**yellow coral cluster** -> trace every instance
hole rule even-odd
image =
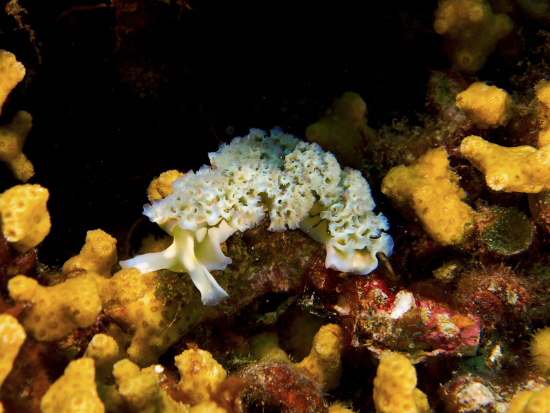
[[[114,365],[119,359],[120,354],[118,345],[114,338],[104,334],[96,334],[89,343],[85,353],[83,357],[88,357],[94,360],[97,381],[101,382],[111,374]]]
[[[353,92],[346,92],[332,104],[332,108],[328,109],[324,117],[315,123],[307,127],[305,134],[308,141],[318,143],[324,149],[333,153],[341,163],[351,166],[355,166],[357,159],[357,148],[362,147],[369,140],[375,141],[377,137],[376,131],[367,126],[367,122],[366,118],[367,112],[366,104],[358,94]]]
[[[312,347],[309,354],[301,362],[294,364],[315,382],[324,391],[332,390],[338,387],[342,371],[341,357],[344,343],[344,329],[336,324],[328,324],[321,327],[319,331],[314,335]],[[275,362],[292,363],[287,355],[279,346],[279,342],[278,335],[273,332],[266,332],[256,336],[251,340],[250,347],[250,351],[252,356],[260,359],[264,362]]]
[[[97,284],[91,275],[87,274],[70,279],[60,284],[50,287],[40,286],[37,281],[22,275],[18,275],[9,281],[8,288],[10,295],[16,302],[27,306],[22,314],[22,322],[28,332],[41,341],[57,340],[69,333],[77,327],[84,328],[93,324],[102,308]]]
[[[49,197],[49,193],[47,189],[35,184],[35,185],[26,184],[12,187],[0,195],[0,224],[4,238],[17,250],[21,252],[25,252],[39,244],[46,236],[49,232],[51,227],[50,216],[46,207],[46,203]]]
[[[512,20],[505,14],[493,14],[490,4],[487,0],[439,0],[437,10],[435,11],[434,30],[445,38],[445,52],[451,60],[453,69],[468,74],[473,74],[482,68],[490,54],[494,51],[499,41],[511,32],[513,28]]]
[[[160,355],[181,338],[185,332],[182,323],[188,323],[182,315],[178,316],[182,311],[185,315],[185,310],[179,311],[178,303],[173,301],[164,303],[156,298],[155,293],[157,280],[151,277],[150,281],[146,280],[147,288],[145,295],[139,299],[121,308],[106,310],[106,314],[126,331],[132,335],[132,341],[128,351],[128,357],[133,361],[143,366],[154,363]],[[156,273],[149,273],[153,277]]]
[[[112,338],[103,334],[96,334],[90,343],[83,358],[72,361],[66,369],[64,374],[53,384],[42,399],[41,408],[42,413],[57,412],[74,412],[99,413],[104,411],[146,413],[158,412],[169,413],[228,413],[211,398],[211,393],[226,379],[227,373],[213,358],[209,352],[201,350],[187,350],[174,359],[181,377],[178,387],[180,394],[184,394],[194,407],[178,402],[171,398],[161,384],[166,380],[163,366],[157,364],[142,369],[128,359],[117,361],[118,346]],[[115,385],[104,385],[104,380],[112,372]]]
[[[32,164],[22,152],[24,144],[32,127],[32,116],[28,113],[24,111],[19,111],[11,120],[9,124],[0,126],[0,161],[4,162],[9,168],[17,179],[23,182],[27,182],[34,174],[34,168]],[[0,50],[0,111],[9,94],[13,89],[25,76],[25,67],[19,62],[18,62],[13,54],[4,50]]]
[[[343,348],[344,338],[344,329],[340,326],[336,324],[328,324],[321,327],[318,333],[314,336],[313,345],[310,354],[297,365],[308,374],[324,391],[332,390],[338,387],[342,371],[341,357]]]
[[[18,62],[14,54],[2,49],[0,52],[0,114],[3,105],[9,94],[24,77],[26,72],[25,68],[22,63]]]
[[[516,395],[510,404],[506,413],[547,413],[550,409],[550,386],[548,386],[536,391],[531,390],[523,391]]]
[[[252,357],[259,359],[265,362],[279,362],[290,363],[290,360],[287,354],[279,345],[279,335],[275,332],[264,332],[253,337],[250,342],[250,353]]]
[[[42,413],[57,412],[87,412],[98,413],[106,411],[129,411],[137,413],[161,412],[168,413],[229,413],[226,409],[218,404],[211,396],[226,379],[227,373],[208,351],[197,349],[189,349],[174,358],[180,375],[178,386],[178,393],[186,398],[190,404],[184,404],[171,398],[162,384],[166,379],[163,365],[152,365],[142,369],[128,359],[117,360],[117,345],[111,337],[99,333],[93,337],[83,358],[72,361],[66,369],[64,374],[51,386],[41,401],[41,409]],[[322,360],[327,358],[318,354],[326,351],[331,360],[334,354],[330,349],[336,347],[341,350],[342,344],[340,326],[328,325],[318,337],[314,358]],[[332,413],[352,413],[351,409],[346,408],[340,404],[333,404],[328,411]],[[106,385],[102,383],[112,370],[115,385]],[[336,339],[330,337],[326,335],[336,335]],[[326,343],[328,350],[324,349]],[[327,377],[332,376],[330,372]]]
[[[424,228],[433,239],[443,245],[449,245],[458,243],[462,241],[469,224],[473,222],[474,210],[462,201],[466,196],[465,192],[458,186],[459,176],[451,170],[447,157],[447,152],[443,147],[430,150],[410,166],[401,165],[391,169],[382,182],[382,192],[389,197],[397,208],[402,209],[405,215],[418,217]]]
[[[97,283],[102,306],[105,309],[120,308],[137,300],[144,296],[147,290],[147,286],[144,281],[143,276],[140,271],[134,268],[129,268],[118,272],[108,279],[101,277],[91,273]]]
[[[155,293],[159,283],[159,272],[151,272],[142,275],[142,279],[146,286],[146,293],[139,299],[119,308],[108,309],[104,312],[117,324],[133,337],[128,352],[129,359],[142,366],[146,366],[156,362],[159,356],[207,316],[217,311],[214,307],[200,305],[200,296],[191,283],[186,284],[187,292],[184,299],[180,300],[169,299],[165,301],[158,299]]]
[[[550,82],[544,80],[540,80],[537,84],[534,89],[537,97],[537,109],[542,126],[538,139],[538,147],[541,148],[546,145],[550,144]]]
[[[20,275],[11,279],[8,284],[9,295],[17,302],[26,306],[22,316],[22,322],[28,332],[41,341],[58,340],[76,328],[86,328],[93,324],[102,309],[122,307],[142,297],[145,293],[147,287],[140,272],[135,269],[122,270],[110,278],[110,268],[116,260],[116,240],[100,230],[88,232],[85,245],[79,255],[67,261],[63,268],[63,273],[68,279],[60,284],[49,287],[39,285],[36,280]]]
[[[2,314],[0,317],[0,386],[1,386],[13,367],[14,362],[26,338],[26,334],[23,327],[19,323],[13,316],[6,314]],[[0,413],[4,413],[4,408],[2,403],[0,403]]]
[[[160,412],[167,413],[182,413],[188,411],[184,406],[176,402],[160,387],[154,370],[155,366],[141,370],[138,366],[127,359],[123,359],[115,364],[113,370],[113,375],[115,379],[118,392],[126,408],[125,411],[130,411],[136,413]]]
[[[69,278],[86,274],[90,274],[97,283],[103,309],[122,307],[144,296],[147,288],[140,271],[134,268],[122,270],[111,276],[111,268],[117,261],[116,239],[99,229],[87,232],[85,244],[80,253],[66,262],[63,267],[63,274]]]
[[[546,328],[539,330],[533,335],[531,343],[529,348],[531,353],[536,370],[544,374],[550,373],[550,327],[546,327]]]
[[[428,413],[430,409],[427,397],[423,392],[416,388],[417,380],[415,368],[406,357],[397,353],[390,353],[383,356],[380,361],[374,381],[374,386],[373,397],[376,410],[379,413]]]
[[[471,162],[474,166],[485,174],[487,185],[495,191],[537,193],[546,188],[550,178],[550,145],[537,149],[527,145],[509,148],[500,146],[489,142],[477,136],[470,136],[462,140],[460,148],[461,154]]]
[[[12,119],[9,124],[0,126],[0,161],[4,162],[12,172],[17,179],[23,182],[28,181],[34,174],[34,168],[32,164],[24,154],[22,150],[28,135],[32,127],[32,116],[27,112],[23,111],[19,111]]]
[[[151,204],[153,201],[162,199],[167,196],[173,193],[172,184],[175,180],[185,175],[177,170],[170,170],[165,172],[164,172],[158,177],[153,180],[150,184],[147,190],[148,199]]]
[[[479,128],[486,129],[505,125],[512,115],[512,103],[511,98],[505,91],[494,86],[489,86],[483,82],[475,82],[464,91],[460,93],[456,96],[456,106],[464,111],[469,119],[475,123]]]
[[[117,261],[116,239],[101,230],[93,230],[87,232],[85,243],[79,254],[69,259],[63,266],[63,273],[66,275],[82,270],[94,272],[108,279],[111,275],[111,268]]]
[[[99,398],[95,381],[94,360],[88,357],[84,357],[70,362],[62,376],[51,386],[43,397],[40,406],[42,413],[71,413],[75,412],[98,413],[102,413],[106,410],[100,398]]]
[[[175,357],[175,364],[178,369],[180,375],[179,390],[185,392],[191,397],[193,404],[198,404],[210,401],[210,394],[226,379],[227,373],[223,368],[212,356],[210,352],[199,349],[189,349]]]
[[[26,338],[26,334],[23,328],[13,316],[6,314],[2,314],[0,317],[0,387],[9,373],[12,369],[14,361],[18,353]]]
[[[159,412],[168,413],[227,413],[226,409],[218,405],[211,397],[211,393],[226,379],[227,373],[208,351],[199,350],[187,350],[175,357],[175,362],[180,374],[180,380],[178,386],[179,394],[184,394],[193,406],[176,402],[172,399],[161,385],[166,379],[163,366],[157,364],[141,369],[127,358],[116,363],[113,368],[113,374],[116,385],[110,388],[106,393],[106,405],[115,411],[128,411],[139,413]]]

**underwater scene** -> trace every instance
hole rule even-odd
[[[475,413],[550,413],[550,0],[404,0],[359,2],[227,0],[3,0],[0,27],[0,412],[65,413]]]

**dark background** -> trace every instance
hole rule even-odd
[[[26,79],[13,91],[3,109],[0,122],[5,123],[20,109],[32,113],[34,125],[23,151],[35,166],[36,175],[29,181],[49,188],[52,231],[40,247],[40,259],[48,265],[59,265],[79,251],[84,242],[86,231],[99,228],[118,238],[121,256],[132,225],[140,218],[149,182],[166,169],[186,171],[208,163],[207,153],[233,137],[247,134],[250,127],[268,129],[278,125],[302,138],[306,127],[321,117],[325,109],[346,90],[359,93],[367,103],[370,126],[376,128],[406,116],[415,124],[415,113],[425,112],[426,83],[431,70],[450,67],[441,47],[442,39],[431,28],[437,1],[335,2],[291,1],[200,1],[168,5],[159,1],[128,1],[103,4],[90,1],[19,1],[28,12],[20,15],[27,28],[19,28],[15,18],[4,14],[0,19],[0,47],[14,53],[27,69]],[[495,53],[478,77],[494,80],[516,63],[504,53]],[[0,192],[18,183],[7,168],[0,164]],[[139,225],[152,229],[157,226],[141,221]],[[29,27],[36,36],[34,44],[29,37]]]

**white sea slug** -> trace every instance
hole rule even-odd
[[[368,184],[359,171],[349,168],[342,170],[333,154],[326,152],[317,144],[304,142],[276,127],[267,137],[264,131],[252,128],[248,136],[234,139],[209,156],[212,166],[203,166],[195,173],[191,171],[173,182],[173,194],[144,206],[144,214],[175,238],[173,243],[166,251],[141,255],[120,263],[123,268],[135,267],[144,273],[161,269],[188,273],[201,293],[203,305],[215,305],[228,296],[208,271],[225,269],[232,261],[221,252],[220,245],[236,231],[244,231],[257,225],[268,215],[271,223],[268,230],[279,231],[298,228],[327,247],[326,268],[366,275],[378,266],[376,255],[379,251],[389,257],[393,248],[393,238],[381,231],[389,229],[387,219],[381,214],[375,215],[372,211],[375,206]]]

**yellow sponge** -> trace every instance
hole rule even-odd
[[[393,204],[398,208],[403,210],[405,216],[409,218],[418,217],[424,228],[433,239],[443,245],[459,244],[463,239],[469,224],[473,222],[474,210],[462,201],[467,195],[458,185],[459,176],[451,170],[447,157],[447,152],[443,147],[429,150],[413,164],[408,166],[401,165],[391,169],[382,182],[382,192],[391,199]]]
[[[22,63],[18,62],[14,54],[2,49],[0,52],[0,114],[3,105],[9,94],[24,77],[26,72],[25,68]]]
[[[94,362],[91,358],[85,357],[70,362],[62,376],[51,386],[43,397],[40,406],[42,413],[102,413],[106,410],[98,395],[95,381]]]
[[[21,252],[25,252],[42,242],[50,230],[51,225],[49,212],[46,207],[46,203],[49,197],[49,193],[47,189],[35,184],[28,184],[24,185],[17,185],[0,194],[0,222],[4,238],[16,249]]]
[[[34,174],[34,168],[32,164],[22,152],[27,137],[32,127],[32,116],[28,113],[24,111],[19,111],[12,119],[9,124],[0,126],[0,161],[4,162],[9,168],[17,179],[23,182],[28,181]]]
[[[491,143],[478,136],[467,136],[461,143],[460,150],[463,156],[471,162],[474,166],[485,174],[487,185],[495,191],[537,193],[546,188],[550,178],[550,145],[537,149],[527,145],[508,148]]]
[[[469,119],[475,123],[479,128],[486,129],[505,125],[512,115],[512,103],[511,98],[505,91],[494,86],[489,86],[482,82],[475,82],[467,89],[456,96],[456,106],[464,111]]]
[[[406,357],[397,353],[390,353],[381,357],[374,383],[373,399],[377,413],[424,413],[430,410],[426,395],[416,388],[417,379],[415,368]]]
[[[7,376],[12,369],[14,361],[18,353],[26,338],[26,334],[23,328],[13,316],[6,314],[2,314],[0,317],[0,387]]]

